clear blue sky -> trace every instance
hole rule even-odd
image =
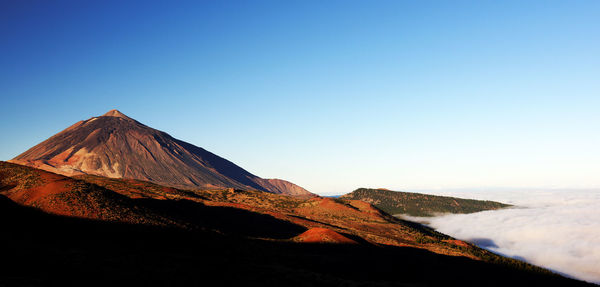
[[[321,194],[342,194],[361,186],[401,189],[512,187],[600,187],[600,1],[302,1],[189,1],[0,1],[0,92],[2,108],[0,115],[0,160],[8,160],[77,121],[99,115],[114,108],[142,122],[229,159],[258,176],[285,178]]]

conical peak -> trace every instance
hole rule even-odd
[[[103,116],[117,117],[121,118],[130,119],[132,119],[127,116],[119,111],[115,109],[113,109],[104,114]]]

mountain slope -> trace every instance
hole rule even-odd
[[[198,231],[181,232],[172,229],[91,221],[48,215],[33,209],[20,206],[0,195],[0,224],[1,228],[0,245],[5,247],[2,252],[4,267],[0,269],[0,286],[371,286],[596,286],[545,272],[504,266],[458,256],[439,255],[421,249],[387,246],[367,246],[356,244],[312,244],[250,239]]]
[[[520,261],[500,256],[418,225],[389,216],[365,202],[314,197],[306,199],[256,191],[226,190],[186,191],[128,179],[115,179],[86,175],[73,179],[29,167],[0,162],[0,245],[11,247],[2,252],[3,260],[10,263],[0,271],[0,286],[180,286],[199,285],[316,286],[482,286],[593,286],[579,281],[568,279]],[[99,212],[137,207],[149,211],[140,215],[158,214],[204,228],[189,228],[185,225],[141,224],[135,221],[114,222],[110,217],[93,217],[91,213],[77,214],[81,203],[87,202],[88,193],[95,194]],[[84,184],[88,186],[80,192],[71,193],[55,185],[63,182]],[[69,217],[49,215],[38,210],[59,214],[69,206],[77,207]],[[44,200],[21,200],[33,194]],[[58,193],[68,195],[68,201],[53,196]],[[28,207],[16,204],[4,195],[17,200]]]
[[[112,179],[98,176],[82,175],[71,178],[34,168],[0,161],[0,194],[5,196],[22,205],[33,207],[52,214],[106,221],[115,221],[139,224],[208,229],[224,233],[242,234],[267,238],[291,239],[310,229],[315,229],[298,238],[309,237],[311,242],[320,237],[325,243],[337,233],[354,241],[399,246],[411,246],[446,255],[465,256],[475,259],[481,257],[479,248],[465,243],[457,243],[451,238],[420,225],[397,219],[364,202],[356,200],[343,200],[318,197],[305,198],[288,196],[257,191],[249,191],[230,189],[189,191],[165,187],[152,183],[128,179]],[[462,251],[463,244],[469,247]]]
[[[313,195],[301,187],[291,183],[276,179],[268,180],[256,176],[229,161],[201,148],[174,138],[168,134],[146,126],[130,118],[116,110],[112,110],[102,116],[78,122],[14,158],[11,162],[22,164],[69,176],[83,174],[99,175],[114,178],[129,178],[150,181],[169,186],[191,188],[227,188],[252,189],[284,194],[303,195]]]
[[[51,214],[107,221],[115,221],[139,224],[164,225],[176,224],[175,222],[133,202],[133,200],[120,194],[90,183],[37,169],[6,162],[0,162],[0,194],[5,196],[22,205],[34,207]]]
[[[471,213],[488,210],[504,208],[510,205],[492,201],[486,201],[422,194],[418,193],[400,192],[383,189],[374,189],[360,188],[352,192],[342,196],[339,198],[365,201],[372,204],[384,211],[390,214],[405,214],[413,216],[433,216],[440,213]]]

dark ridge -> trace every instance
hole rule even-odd
[[[393,215],[400,214],[406,214],[412,216],[419,216],[424,217],[429,216],[433,216],[440,213],[472,213],[487,210],[499,209],[509,207],[510,205],[492,201],[456,198],[452,197],[431,195],[418,193],[394,191],[383,189],[374,189],[360,188],[339,198],[346,199],[361,200],[370,203],[389,214]]]
[[[197,229],[217,230],[222,233],[240,236],[263,238],[284,239],[289,239],[305,231],[305,227],[281,220],[269,215],[262,214],[236,208],[228,207],[208,206],[201,203],[185,200],[167,200],[145,199],[135,199],[136,203],[158,213],[169,217],[178,222],[185,222],[187,226]]]

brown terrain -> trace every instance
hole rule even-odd
[[[330,229],[324,228],[312,228],[294,238],[296,241],[310,243],[329,243],[352,244],[357,244],[357,242],[342,235]]]
[[[80,122],[27,151],[10,162],[0,162],[0,246],[6,247],[1,256],[8,267],[0,269],[0,286],[238,286],[515,286],[590,286],[583,282],[566,278],[521,261],[504,257],[440,233],[416,223],[399,219],[364,201],[319,197],[287,181],[262,179],[251,174],[232,163],[198,147],[174,139],[165,133],[149,128],[114,110],[103,116]]]
[[[291,195],[310,196],[310,192],[290,182],[278,179],[263,179],[252,174],[231,162],[199,147],[176,139],[165,133],[144,125],[114,109],[101,116],[78,122],[14,158],[11,162],[30,166],[68,176],[87,174],[115,178],[128,178],[154,182],[167,186],[208,189],[213,188],[226,188],[251,189]]]
[[[316,242],[319,237],[324,242],[344,241],[344,236],[359,238],[368,243],[423,248],[440,254],[457,255],[477,258],[477,256],[457,248],[457,244],[449,244],[445,242],[449,237],[417,225],[397,219],[382,212],[368,203],[355,200],[335,200],[330,198],[312,197],[307,199],[263,192],[230,189],[216,190],[183,190],[131,179],[114,179],[96,176],[80,175],[72,178],[29,167],[6,162],[0,162],[0,170],[2,190],[1,194],[22,205],[35,207],[45,212],[58,215],[126,223],[165,226],[180,226],[187,229],[205,228],[213,225],[205,222],[210,219],[194,216],[198,209],[211,207],[252,212],[294,227],[298,232],[287,238],[293,241],[296,235],[300,241]],[[280,239],[278,235],[270,239]],[[423,243],[425,238],[431,243]],[[307,230],[305,235],[299,234]]]
[[[69,177],[13,163],[0,162],[0,222],[7,235],[0,239],[0,244],[13,247],[3,255],[9,262],[16,262],[9,269],[0,270],[0,286],[98,285],[137,285],[164,286],[196,284],[237,284],[269,286],[313,286],[317,285],[338,286],[361,284],[387,286],[477,286],[489,276],[498,276],[484,285],[495,286],[541,283],[545,286],[586,286],[583,282],[567,279],[520,261],[500,256],[411,222],[398,219],[383,212],[366,202],[318,197],[302,198],[252,190],[222,189],[218,190],[180,189],[132,179],[119,179],[88,175]],[[426,277],[430,271],[442,277]],[[73,271],[65,274],[62,267]]]

